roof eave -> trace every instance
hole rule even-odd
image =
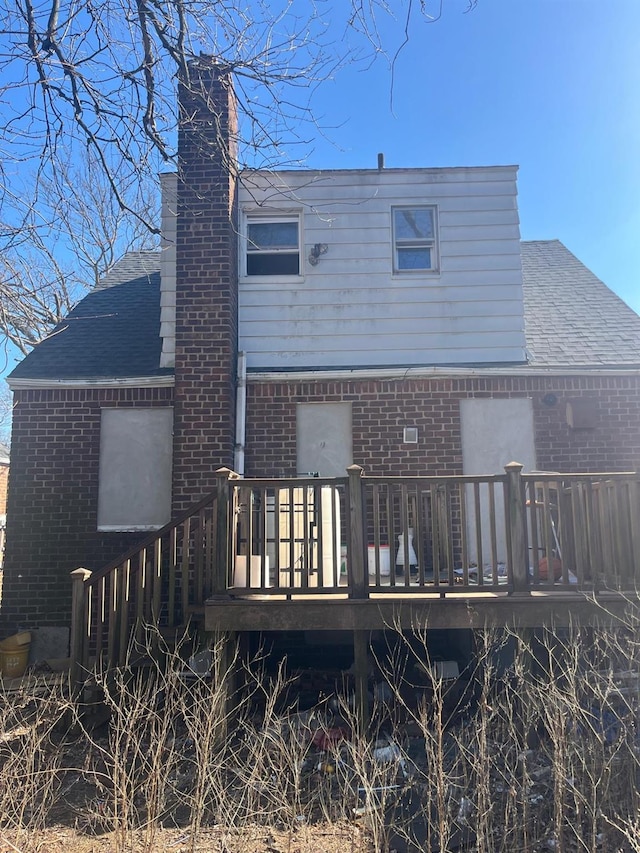
[[[79,389],[84,388],[117,388],[140,387],[173,387],[175,383],[175,378],[173,374],[156,376],[121,377],[76,378],[54,379],[9,377],[7,381],[11,391],[39,389],[43,390],[61,388]]]

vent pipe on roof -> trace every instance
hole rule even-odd
[[[377,158],[378,166],[378,170],[380,171],[384,169],[384,153],[378,153]]]

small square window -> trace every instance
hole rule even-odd
[[[268,217],[248,216],[246,220],[245,255],[245,275],[250,276],[284,276],[300,274],[300,241],[298,217]]]
[[[393,227],[394,272],[398,273],[424,271],[435,271],[437,267],[437,237],[436,209],[433,205],[419,207],[397,207],[392,209]]]

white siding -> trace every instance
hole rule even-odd
[[[240,349],[246,351],[249,368],[272,369],[522,362],[525,350],[521,268],[515,166],[450,169],[420,169],[306,172],[245,175],[239,196],[241,211],[298,211],[302,217],[301,276],[284,277],[240,278]],[[413,204],[437,205],[439,223],[439,272],[392,274],[391,206]],[[329,247],[316,266],[309,264],[309,251],[316,242]]]
[[[177,175],[173,173],[165,173],[160,176],[162,193],[161,264],[161,329],[162,347],[160,367],[173,367],[175,362],[175,316],[176,294],[176,245],[177,191]]]

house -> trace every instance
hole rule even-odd
[[[1,628],[44,626],[65,631],[70,615],[70,571],[79,566],[98,569],[216,489],[216,470],[225,465],[248,477],[341,476],[353,461],[371,475],[421,476],[497,473],[513,458],[530,470],[573,472],[637,471],[640,466],[640,319],[557,240],[520,242],[515,166],[260,172],[234,174],[235,106],[230,76],[203,62],[192,65],[192,83],[180,89],[179,175],[163,175],[162,251],[129,254],[10,375],[14,406],[8,534]]]

